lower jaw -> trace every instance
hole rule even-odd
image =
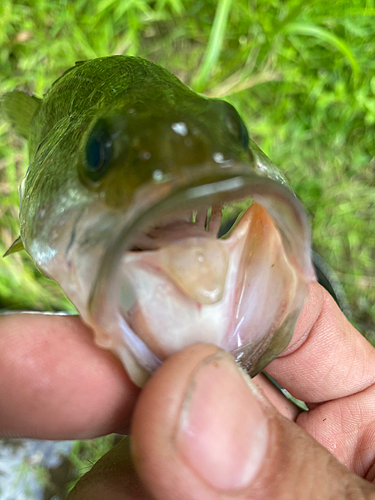
[[[175,352],[193,343],[208,342],[235,353],[239,361],[253,374],[261,369],[288,344],[293,328],[293,323],[304,299],[306,284],[291,265],[285,253],[280,235],[269,215],[260,205],[253,203],[227,239],[217,239],[207,236],[182,238],[157,250],[125,253],[121,263],[121,314],[126,323],[139,340],[136,357],[140,360],[153,359],[156,364]],[[129,344],[129,329],[123,332]]]

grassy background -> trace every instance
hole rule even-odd
[[[140,55],[163,65],[195,89],[212,96],[224,97],[235,105],[247,123],[251,136],[282,170],[307,208],[313,229],[314,247],[336,271],[347,294],[355,322],[370,340],[374,340],[375,290],[375,0],[304,2],[300,0],[223,0],[216,2],[209,0],[98,0],[94,2],[87,0],[31,0],[22,2],[2,0],[0,7],[0,94],[16,88],[33,92],[40,96],[63,71],[79,60],[113,54]],[[0,260],[0,309],[22,308],[52,310],[73,310],[56,285],[40,276],[26,255],[22,253]],[[26,145],[9,130],[6,124],[0,122],[0,252],[4,251],[18,234],[18,201],[17,188],[27,167]]]

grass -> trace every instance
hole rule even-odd
[[[113,54],[140,55],[162,64],[194,88],[208,95],[224,97],[235,105],[247,123],[251,136],[284,172],[309,213],[313,231],[314,247],[336,271],[346,292],[353,314],[353,321],[370,340],[375,341],[375,32],[375,0],[338,1],[334,3],[272,0],[237,1],[185,0],[74,1],[29,0],[24,2],[3,0],[0,6],[0,94],[15,88],[34,92],[40,96],[59,75],[77,60]],[[0,260],[0,309],[21,308],[51,310],[73,310],[57,286],[42,277],[24,253]],[[0,253],[18,236],[18,203],[17,188],[27,167],[26,145],[1,122],[0,130]]]

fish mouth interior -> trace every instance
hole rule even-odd
[[[176,296],[180,294],[184,295],[182,301],[188,298],[200,306],[218,303],[222,299],[228,279],[228,273],[234,272],[228,267],[239,266],[241,257],[239,251],[236,259],[231,258],[229,253],[238,247],[242,247],[246,231],[249,231],[249,222],[253,215],[255,205],[250,210],[251,199],[247,199],[230,207],[214,206],[193,211],[189,210],[174,213],[154,221],[152,226],[135,235],[129,250],[125,252],[122,262],[122,266],[132,284],[128,291],[124,290],[122,295],[133,293],[129,291],[139,287],[138,281],[148,282],[149,278],[145,274],[159,275],[158,290],[170,289],[170,293]],[[130,324],[134,327],[134,314],[129,310],[126,314]],[[233,231],[237,231],[229,242],[225,241]],[[134,267],[139,268],[138,277]],[[244,214],[244,220],[237,226]],[[141,302],[135,299],[139,307]]]
[[[145,209],[136,209],[105,253],[91,297],[90,306],[91,314],[101,326],[96,340],[101,345],[115,349],[125,364],[129,363],[129,351],[139,365],[151,373],[169,355],[194,342],[211,342],[237,354],[239,360],[247,349],[246,364],[257,366],[251,372],[258,371],[287,345],[293,330],[289,331],[277,342],[272,338],[279,328],[301,308],[304,301],[310,268],[309,248],[310,244],[307,218],[299,202],[287,188],[272,180],[248,174],[234,177],[203,185],[184,186],[180,191],[176,190]]]
[[[236,225],[245,211],[252,204],[252,198],[244,200],[232,207],[223,204],[194,210],[186,210],[181,212],[168,215],[152,222],[152,225],[148,228],[135,235],[131,247],[128,251],[132,252],[157,250],[185,239],[192,238],[227,238],[230,232]]]

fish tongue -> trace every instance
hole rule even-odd
[[[165,274],[171,278],[174,282],[184,293],[197,302],[205,305],[214,304],[219,301],[223,296],[228,269],[229,257],[228,249],[215,238],[208,237],[189,238],[185,239],[178,243],[163,248],[159,253],[159,264]]]
[[[131,328],[136,334],[160,360],[171,354],[192,343],[205,341],[221,345],[228,327],[229,316],[226,312],[230,301],[226,294],[229,259],[229,251],[223,242],[206,233],[208,236],[196,236],[176,241],[155,251],[130,252],[124,256],[123,263],[121,291],[121,312]]]

